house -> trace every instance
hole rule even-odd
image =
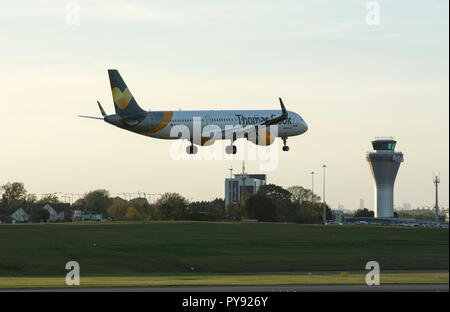
[[[28,222],[30,218],[28,213],[26,212],[24,208],[21,207],[17,208],[1,207],[0,210],[0,215],[2,218],[3,223],[5,223],[10,219],[12,223],[19,222]]]
[[[71,214],[72,222],[82,222],[84,217],[84,209],[80,206],[76,206],[78,207],[73,207]]]
[[[49,213],[49,217],[46,222],[53,222],[64,221],[66,216],[70,217],[70,205],[66,203],[46,203],[43,207],[43,209],[47,210]]]

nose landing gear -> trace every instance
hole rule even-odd
[[[289,146],[286,145],[287,141],[287,137],[282,137],[283,143],[284,146],[283,146],[282,150],[285,151],[289,151]]]

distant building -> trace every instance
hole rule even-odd
[[[365,200],[361,199],[359,201],[359,208],[357,209],[364,209],[365,208],[364,201]]]
[[[15,208],[1,207],[0,210],[0,220],[4,223],[5,223],[28,222],[30,217],[29,216],[29,215],[24,208],[20,207],[19,208]]]
[[[102,214],[100,214],[93,212],[85,212],[83,216],[83,217],[82,221],[86,222],[87,221],[101,221],[102,219]]]
[[[336,222],[341,223],[344,221],[344,211],[342,210],[332,210],[332,212],[335,217]]]
[[[49,217],[46,222],[53,222],[64,221],[65,219],[66,214],[70,214],[70,204],[64,203],[46,203],[42,209],[46,209],[49,213]]]
[[[73,222],[82,222],[83,220],[84,213],[84,209],[81,208],[83,207],[73,207],[71,215],[72,221]]]
[[[402,208],[402,210],[411,210],[411,204],[409,203],[403,203]]]
[[[103,217],[103,215],[95,212],[91,212],[87,211],[82,207],[78,206],[79,207],[74,207],[74,209],[72,209],[72,213],[71,218],[72,216],[72,222],[78,222],[97,221],[101,221]]]
[[[261,186],[266,185],[266,174],[234,174],[234,177],[225,179],[225,209],[226,215],[228,211],[227,207],[231,204],[236,204],[240,202],[243,198],[243,197],[247,198],[251,195],[257,193]]]
[[[18,208],[10,215],[12,219],[16,221],[17,222],[28,222],[29,220],[29,214],[22,208]]]

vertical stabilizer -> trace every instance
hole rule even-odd
[[[117,114],[124,115],[133,115],[139,113],[146,112],[140,108],[118,71],[114,69],[109,69],[108,71],[111,88],[114,104],[115,110]]]

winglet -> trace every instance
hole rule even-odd
[[[285,106],[281,98],[281,96],[279,99],[281,107],[281,109],[283,114],[283,116],[286,112],[287,114]]]
[[[288,115],[287,111],[283,102],[281,98],[279,98],[280,103],[281,107],[282,113],[281,115],[275,118],[268,120],[267,120],[261,125],[268,126],[273,125],[281,122],[287,119]]]
[[[102,116],[105,117],[107,116],[104,110],[99,101],[97,101],[97,103],[101,112]]]

